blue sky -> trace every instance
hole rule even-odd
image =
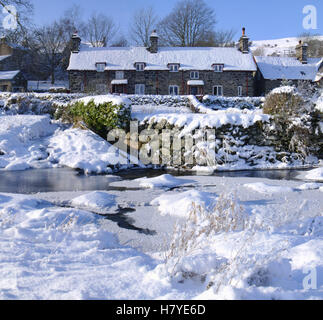
[[[314,5],[317,10],[317,14],[318,30],[310,30],[313,33],[323,34],[323,0],[272,0],[268,1],[256,0],[205,0],[206,3],[215,10],[218,22],[217,28],[222,29],[233,29],[237,31],[236,38],[240,36],[242,26],[247,27],[247,33],[252,40],[258,40],[297,36],[306,31],[303,27],[303,19],[305,16],[302,12],[305,5]],[[31,0],[35,6],[34,20],[36,24],[45,24],[57,18],[69,7],[75,3],[79,4],[84,9],[84,19],[94,11],[101,12],[114,18],[119,24],[123,33],[126,34],[128,23],[135,11],[147,6],[153,6],[158,14],[162,17],[168,14],[178,0],[166,0],[164,1],[152,0],[58,0]]]

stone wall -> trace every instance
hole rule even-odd
[[[237,167],[246,169],[249,168],[280,168],[285,164],[291,166],[300,166],[317,163],[317,157],[322,158],[322,147],[311,150],[311,156],[307,156],[289,149],[289,145],[291,136],[287,136],[284,130],[272,122],[270,123],[258,122],[246,128],[239,126],[228,124],[218,128],[199,128],[187,134],[180,140],[177,139],[184,128],[180,128],[163,121],[155,123],[148,120],[140,124],[138,133],[147,131],[147,139],[141,139],[139,146],[139,153],[147,154],[156,149],[156,145],[160,147],[156,156],[150,155],[155,164],[161,163],[163,165],[185,169],[190,169],[197,165],[206,166],[219,166],[228,169]],[[322,141],[323,135],[316,123],[313,123],[311,134],[312,141]],[[169,147],[165,147],[164,134],[170,134],[170,142]],[[185,147],[187,143],[191,144],[189,148]]]
[[[124,71],[124,78],[128,80],[128,85],[126,85],[124,93],[131,94],[135,94],[135,84],[145,84],[145,94],[150,95],[169,95],[169,85],[177,85],[179,88],[179,95],[191,94],[187,83],[190,79],[190,71],[171,72],[167,71],[145,71],[141,72],[133,71]],[[204,80],[204,86],[201,91],[202,95],[212,95],[214,86],[218,85],[223,86],[223,96],[238,96],[238,86],[242,86],[242,96],[255,96],[254,72],[235,71],[237,72],[230,71],[218,73],[211,71],[199,71],[199,80]],[[99,88],[105,87],[106,92],[112,92],[112,88],[111,81],[116,78],[115,71],[107,71],[100,73],[93,71],[69,71],[70,87],[72,92],[82,92],[84,87],[84,92],[98,91]]]

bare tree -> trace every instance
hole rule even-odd
[[[1,12],[8,15],[3,19],[7,19],[8,26],[5,26],[5,23],[0,24],[0,32],[3,34],[13,42],[21,44],[24,40],[25,43],[30,35],[27,30],[31,29],[31,20],[33,13],[33,6],[29,0],[0,0],[0,6]]]
[[[34,31],[35,37],[35,46],[34,50],[39,51],[39,57],[45,60],[44,63],[47,68],[51,76],[51,81],[53,85],[55,82],[55,72],[58,66],[60,65],[62,57],[62,53],[66,44],[64,36],[64,30],[61,25],[61,24],[55,21],[51,24],[47,26],[42,27]]]
[[[81,36],[85,36],[85,24],[82,18],[83,13],[82,9],[79,5],[75,4],[69,8],[65,11],[63,15],[58,22],[61,24],[61,28],[63,28],[64,36],[67,42],[69,41],[72,34],[76,32]]]
[[[93,13],[87,22],[85,26],[85,34],[87,39],[93,47],[104,47],[111,43],[117,33],[118,29],[112,19],[102,14]]]
[[[323,56],[323,42],[319,36],[319,34],[303,33],[298,36],[299,40],[301,40],[308,45],[308,57],[313,58],[319,58]]]
[[[158,19],[154,12],[154,10],[151,6],[140,10],[135,13],[129,30],[131,38],[137,45],[142,46],[148,47],[150,44],[150,36],[155,28]]]
[[[202,38],[197,41],[196,46],[207,47],[233,47],[235,46],[234,37],[236,33],[233,29],[229,30],[212,31],[205,33]]]
[[[207,6],[203,0],[182,0],[176,4],[172,12],[161,21],[158,25],[158,30],[162,44],[174,46],[194,46],[206,40],[205,37],[209,37],[212,31],[213,33],[216,22],[215,14],[213,9]]]
[[[128,45],[128,41],[122,34],[119,38],[114,41],[111,45],[111,47],[127,47]]]

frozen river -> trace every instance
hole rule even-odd
[[[143,177],[155,177],[167,172],[160,170],[138,169],[119,172],[114,176],[110,175],[93,175],[87,176],[74,170],[67,168],[59,168],[57,169],[38,169],[22,171],[0,171],[0,192],[26,194],[30,194],[42,192],[60,192],[71,191],[116,190],[123,191],[128,190],[126,186],[121,188],[109,186],[111,182],[122,179],[135,179]],[[297,170],[256,170],[252,171],[215,172],[212,176],[217,177],[236,177],[263,178],[277,180],[295,180],[301,171]],[[169,172],[175,176],[186,176],[188,175],[197,176],[193,173],[186,173]]]

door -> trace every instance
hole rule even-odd
[[[196,86],[191,86],[190,89],[190,94],[193,95],[198,95],[198,87]]]
[[[113,85],[112,88],[112,93],[119,94],[124,94],[125,92],[125,85],[121,84],[117,85]]]

